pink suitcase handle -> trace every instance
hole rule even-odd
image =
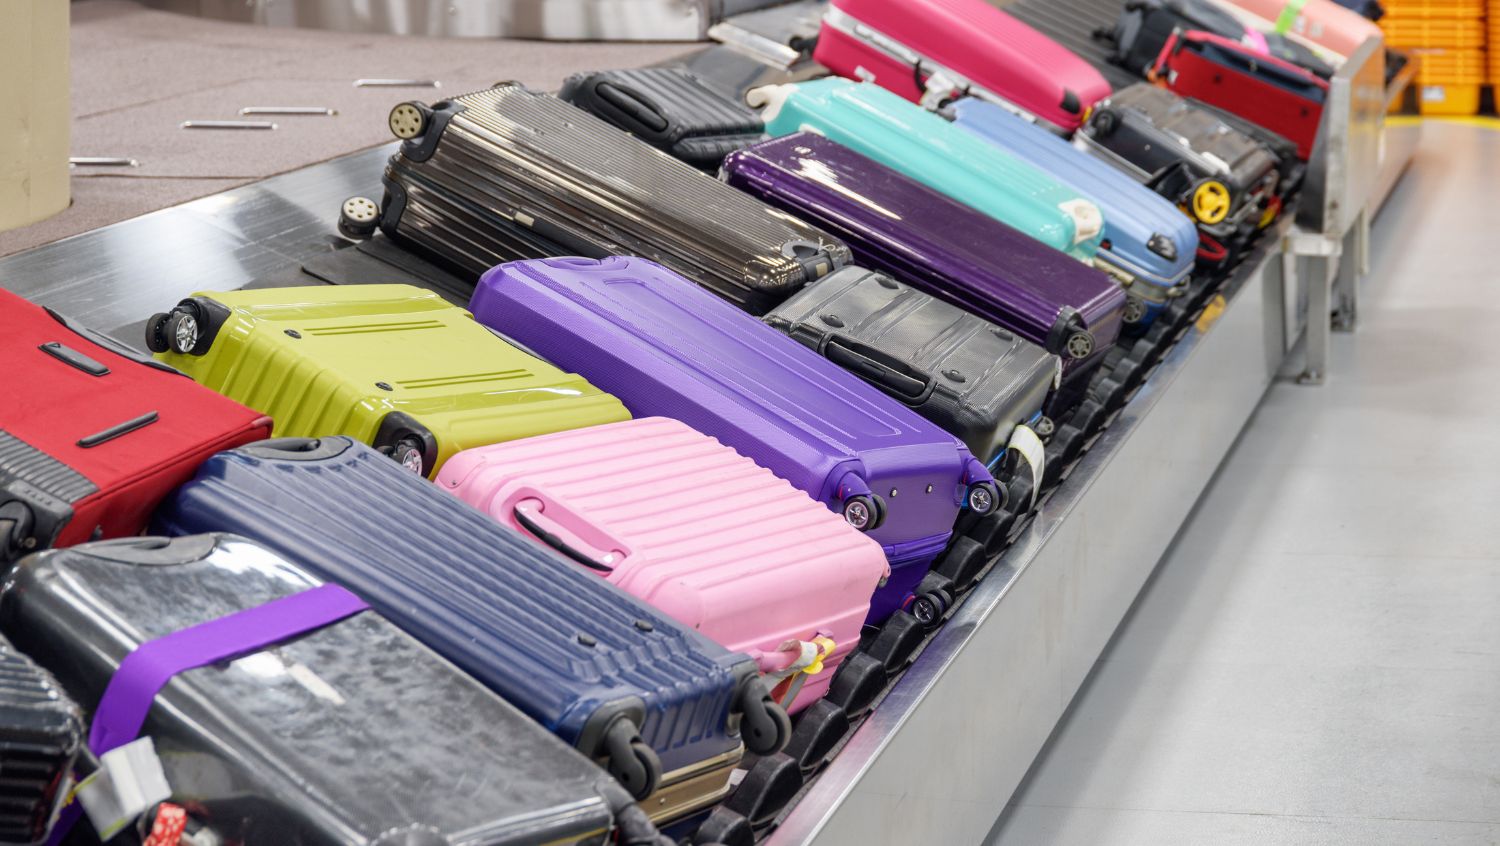
[[[533,489],[524,491],[513,507],[512,516],[518,526],[545,544],[571,560],[587,568],[606,574],[612,573],[627,556],[627,552],[614,543],[602,561],[569,543],[562,535],[561,522],[587,523],[561,504],[545,497]],[[553,517],[571,517],[571,520],[560,521]]]

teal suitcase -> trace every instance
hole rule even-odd
[[[766,86],[749,91],[748,102],[761,111],[768,133],[778,137],[805,130],[822,135],[980,211],[1052,247],[1088,263],[1093,260],[1102,239],[1104,220],[1098,206],[1037,168],[879,86],[836,78],[826,78],[803,83]]]

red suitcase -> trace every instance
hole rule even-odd
[[[1169,38],[1152,69],[1153,80],[1178,94],[1213,105],[1281,135],[1297,145],[1299,158],[1306,161],[1312,152],[1329,86],[1328,82],[1301,67],[1270,56],[1257,54],[1237,42],[1201,31],[1178,31]]]
[[[176,371],[103,336],[70,326],[61,316],[0,289],[0,359],[6,374],[0,412],[0,566],[34,550],[139,533],[160,499],[192,476],[200,462],[215,452],[270,436],[271,419],[205,389]]]

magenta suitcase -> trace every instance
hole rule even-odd
[[[1090,106],[1110,95],[1111,87],[1096,69],[1062,46],[984,0],[833,0],[823,17],[813,58],[840,76],[873,82],[911,100],[933,107],[966,94],[992,100],[1068,133],[1080,126]]]
[[[837,664],[856,646],[876,588],[890,573],[881,545],[791,485],[730,448],[676,420],[654,416],[464,450],[449,461],[437,478],[438,485],[536,542],[546,546],[733,651],[751,654],[789,712],[801,709],[824,695]]]

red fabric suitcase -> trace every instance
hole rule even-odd
[[[103,336],[70,326],[57,314],[0,289],[0,358],[5,372],[4,401],[0,403],[0,564],[6,564],[33,550],[139,533],[160,499],[191,477],[201,462],[215,452],[271,436],[271,419],[203,388],[176,371]]]
[[[1299,159],[1306,161],[1312,152],[1329,86],[1328,82],[1294,64],[1270,56],[1258,54],[1236,42],[1202,31],[1178,31],[1169,38],[1157,59],[1152,74],[1154,80],[1178,94],[1220,108],[1281,135],[1297,145]]]

